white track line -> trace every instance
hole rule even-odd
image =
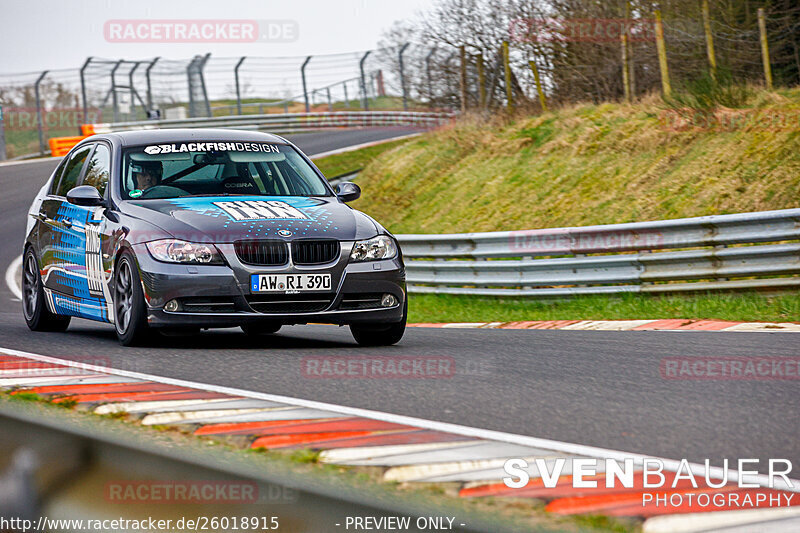
[[[5,278],[6,283],[9,289],[14,296],[21,301],[22,297],[21,287],[17,284],[16,275],[17,271],[21,269],[23,257],[20,255],[11,263],[6,271]]]
[[[46,158],[36,158],[27,160],[15,161],[10,161],[0,162],[0,167],[14,166],[19,165],[27,164],[36,163],[50,162],[55,160],[59,160],[63,157],[48,157]]]
[[[625,460],[632,459],[634,464],[641,465],[645,459],[659,459],[667,471],[677,472],[681,461],[640,454],[564,442],[553,440],[478,428],[408,416],[296,398],[189,381],[105,367],[0,347],[0,352],[19,357],[92,371],[173,385],[235,396],[266,400],[311,409],[336,412],[344,415],[368,418],[396,424],[414,426],[426,429],[537,448],[542,448],[572,455],[581,455],[601,459]],[[756,476],[748,476],[746,481],[756,483],[767,488],[771,479],[766,475],[760,474]],[[782,483],[776,483],[776,488],[800,493],[800,480],[791,479],[792,487],[787,487]],[[705,466],[689,462],[689,467],[696,476],[705,476]],[[710,467],[709,473],[713,478],[722,479],[724,470],[719,467]],[[728,470],[728,479],[735,480],[737,475],[736,470]]]

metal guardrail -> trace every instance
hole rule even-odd
[[[82,125],[83,134],[105,133],[152,129],[189,128],[229,128],[267,130],[279,133],[337,128],[406,126],[416,126],[426,128],[436,127],[453,119],[454,115],[450,113],[387,111],[369,111],[348,112],[311,113],[293,113],[194,118],[186,119],[171,119]]]
[[[635,223],[521,231],[440,235],[397,235],[406,261],[408,283],[410,292],[510,296],[555,296],[631,292],[648,292],[652,293],[723,289],[780,288],[800,286],[800,242],[784,243],[800,239],[800,209],[784,210]]]

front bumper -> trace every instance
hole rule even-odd
[[[403,319],[406,298],[405,271],[401,258],[359,263],[348,263],[351,243],[343,243],[341,256],[333,263],[314,267],[290,265],[278,267],[261,267],[241,264],[230,245],[218,245],[228,265],[184,265],[159,262],[152,258],[144,245],[134,246],[147,307],[148,324],[154,327],[228,327],[267,321],[284,324],[329,323],[341,325],[363,323],[395,323]],[[311,273],[331,273],[333,291],[324,293],[278,294],[250,293],[250,275],[269,273]],[[393,307],[379,307],[379,299],[384,294],[392,294],[398,301]],[[164,310],[164,305],[173,298],[181,302],[181,310],[172,312]]]

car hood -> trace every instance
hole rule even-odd
[[[195,242],[228,243],[243,239],[330,238],[341,240],[353,240],[369,238],[376,234],[379,228],[369,217],[351,208],[334,197],[232,196],[217,196],[213,197],[192,197],[169,199],[153,199],[123,202],[121,209],[125,214],[153,224],[175,238]],[[152,240],[143,235],[136,240],[143,241]]]

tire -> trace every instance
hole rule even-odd
[[[33,247],[28,247],[25,252],[23,263],[22,281],[23,305],[23,314],[30,331],[51,331],[62,332],[67,329],[72,317],[51,313],[47,307],[37,258]]]
[[[142,344],[150,331],[146,319],[146,307],[143,292],[136,262],[134,256],[126,250],[121,256],[117,264],[114,283],[114,291],[113,295],[115,316],[115,328],[119,342],[124,346],[133,346]]]
[[[407,300],[404,306],[402,320],[396,323],[380,324],[350,324],[351,334],[360,346],[387,346],[395,344],[400,341],[404,334],[407,320]]]
[[[249,336],[257,336],[276,333],[282,328],[282,324],[275,322],[257,322],[253,323],[242,324],[240,327],[245,334]]]

